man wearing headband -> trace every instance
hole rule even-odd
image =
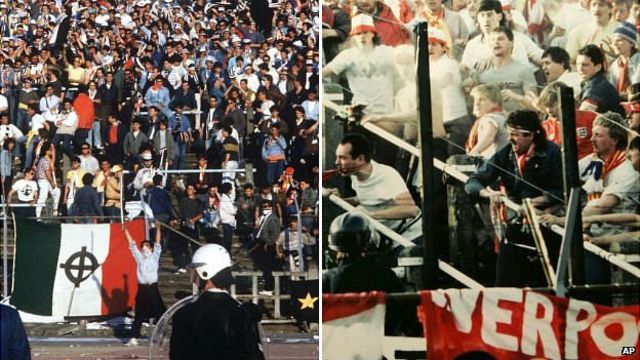
[[[536,112],[525,110],[511,113],[506,122],[510,144],[505,146],[497,152],[470,177],[465,186],[465,190],[474,202],[481,198],[490,199],[492,206],[500,209],[503,196],[519,203],[525,198],[530,198],[532,203],[537,209],[542,210],[561,203],[563,195],[561,156],[559,147],[547,139]],[[540,263],[535,251],[529,249],[535,247],[532,235],[521,233],[523,222],[515,218],[520,214],[502,212],[507,221],[506,234],[500,241],[500,250],[497,262],[496,286],[540,286],[546,284]],[[498,182],[504,187],[504,193],[487,187]],[[514,272],[516,268],[522,271]]]

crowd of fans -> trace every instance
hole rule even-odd
[[[566,87],[573,90],[580,176],[584,185],[583,216],[620,215],[624,220],[585,221],[585,238],[613,252],[637,257],[639,250],[637,240],[638,219],[632,216],[638,212],[639,179],[640,83],[640,55],[639,51],[640,5],[637,1],[619,0],[514,1],[508,0],[433,0],[395,1],[359,0],[354,2],[326,1],[323,8],[323,47],[326,64],[323,69],[325,79],[341,85],[346,103],[364,106],[362,118],[350,113],[350,125],[374,124],[412,144],[419,146],[417,137],[418,111],[414,58],[415,23],[428,22],[428,51],[435,155],[443,161],[456,155],[454,163],[463,164],[470,159],[478,166],[465,187],[471,202],[484,206],[483,222],[499,253],[492,283],[503,286],[546,286],[529,224],[518,212],[505,208],[501,200],[507,197],[522,205],[525,198],[531,198],[544,223],[560,223],[565,210],[562,177],[562,162],[558,146],[562,144],[561,117],[561,95]],[[340,173],[349,175],[360,204],[370,205],[381,200],[365,190],[362,184],[380,173],[395,176],[374,162],[372,168],[367,155],[344,138],[336,150],[336,165]],[[449,253],[446,201],[444,184],[437,182],[438,201],[435,225],[440,255],[487,263],[479,249],[482,240],[476,239],[473,246],[457,248],[464,253]],[[385,141],[384,136],[375,138],[377,152],[372,156],[375,161],[392,166],[406,180],[417,204],[421,185],[420,170],[408,171],[405,152]],[[598,257],[585,251],[586,282],[602,284],[621,281],[620,272]],[[554,265],[560,240],[544,227],[543,231]],[[362,210],[381,220],[398,220],[397,216],[362,206]],[[474,213],[473,208],[454,210],[460,223],[471,221],[461,214]],[[385,199],[396,208],[406,203],[406,198]],[[513,272],[515,268],[525,269],[528,262],[535,271]],[[478,269],[477,264],[463,264],[464,269]],[[399,216],[410,223],[414,214]],[[370,133],[352,125],[350,130]],[[420,244],[412,235],[404,237]]]
[[[318,2],[310,0],[274,2],[270,1],[94,0],[50,1],[46,0],[0,0],[0,130],[2,193],[8,203],[30,205],[12,209],[17,216],[72,216],[78,222],[118,221],[127,204],[146,202],[156,220],[179,227],[181,232],[194,239],[223,245],[236,259],[242,252],[254,260],[254,265],[265,272],[265,293],[273,290],[272,270],[290,269],[304,271],[318,258],[314,243],[317,236],[319,35],[320,23]],[[167,241],[179,275],[184,272],[196,245],[181,236],[171,236]],[[251,174],[242,171],[248,163],[256,170]],[[273,231],[264,230],[267,217]],[[177,170],[170,176],[162,170]]]

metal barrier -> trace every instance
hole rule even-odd
[[[584,249],[602,258],[612,264],[639,278],[640,278],[640,268],[630,264],[614,254],[605,250],[594,244],[583,241]],[[362,125],[364,128],[399,147],[415,156],[420,157],[420,150],[416,147],[408,143],[389,132],[372,123],[367,123]],[[457,180],[466,183],[470,177],[438,159],[434,159],[434,166]],[[503,201],[506,206],[515,211],[519,211],[520,206],[508,198],[504,198]],[[323,100],[323,105],[335,111],[341,111],[340,106],[329,101]],[[550,230],[563,237],[565,229],[557,225],[551,225]]]
[[[302,277],[304,281],[308,279],[307,272],[297,272],[275,271],[272,273],[274,277],[274,291],[273,295],[260,295],[258,291],[258,279],[262,276],[262,272],[258,271],[241,271],[239,272],[233,272],[233,277],[251,277],[251,294],[237,294],[237,287],[235,283],[231,285],[230,294],[235,298],[242,300],[250,300],[254,303],[256,303],[260,300],[272,300],[274,308],[274,318],[283,320],[280,310],[282,300],[288,300],[292,298],[289,294],[282,294],[281,286],[282,284],[280,278],[284,276],[289,277]],[[283,322],[291,322],[291,320],[287,320]]]

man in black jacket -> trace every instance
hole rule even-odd
[[[193,280],[201,293],[196,301],[177,311],[173,318],[173,326],[170,345],[170,356],[171,360],[214,359],[233,359],[260,360],[264,359],[258,332],[258,318],[250,313],[247,307],[231,297],[227,290],[233,281],[231,270],[231,260],[228,253],[222,246],[215,244],[208,244],[198,249],[194,255],[192,265],[194,269]]]
[[[506,197],[518,203],[526,198],[530,198],[533,206],[541,210],[547,209],[562,202],[563,196],[563,182],[560,150],[557,145],[547,140],[544,130],[539,122],[537,113],[532,111],[515,111],[509,115],[506,123],[510,143],[498,151],[473,174],[465,185],[465,190],[475,203],[481,198],[490,199],[492,206],[496,209],[504,209],[501,198]],[[518,213],[505,209],[506,233],[500,240],[500,250],[497,263],[496,286],[541,286],[546,284],[532,237],[522,232],[523,224]],[[498,191],[487,187],[496,183],[499,182],[505,191]],[[547,247],[554,244],[547,243]]]

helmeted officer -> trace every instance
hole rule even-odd
[[[257,323],[259,319],[251,314],[247,307],[231,297],[227,290],[233,281],[231,270],[231,260],[227,251],[222,246],[215,244],[208,244],[199,248],[193,256],[191,265],[194,270],[192,277],[201,294],[196,301],[177,311],[173,319],[170,353],[171,360],[188,359],[222,359],[226,360],[237,359],[260,360],[264,359],[259,337]]]
[[[366,255],[379,246],[380,239],[378,234],[368,220],[360,214],[346,213],[334,219],[330,226],[329,248],[336,252],[336,259],[338,266],[326,272],[323,276],[323,292],[332,293],[363,292],[377,290],[389,293],[403,291],[403,286],[395,274],[390,268],[382,266]]]

